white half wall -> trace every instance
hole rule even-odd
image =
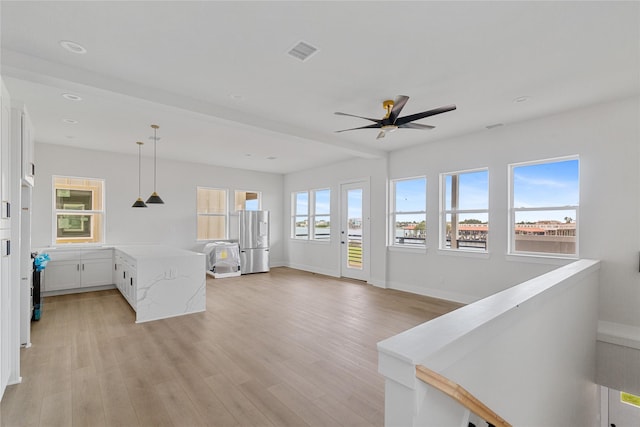
[[[73,148],[49,144],[36,143],[35,154],[37,172],[33,195],[33,214],[32,243],[34,248],[44,248],[51,245],[53,236],[52,225],[52,175],[98,178],[105,180],[106,210],[106,244],[163,244],[189,250],[197,249],[202,243],[196,241],[196,186],[228,189],[231,199],[235,190],[249,190],[262,192],[262,209],[271,211],[271,265],[283,265],[282,224],[282,189],[283,175],[159,159],[157,167],[158,174],[157,189],[166,204],[145,208],[130,208],[138,195],[138,161],[137,156]],[[142,196],[145,200],[153,190],[153,158],[142,157]],[[231,225],[238,224],[231,218]]]

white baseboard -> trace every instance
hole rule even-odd
[[[325,275],[333,277],[340,277],[340,272],[328,269],[319,268],[315,266],[293,263],[289,263],[284,266],[299,270]]]
[[[469,295],[446,291],[410,284],[395,282],[389,282],[387,288],[413,293],[420,295],[431,297],[464,304],[469,304],[478,300],[479,298]]]

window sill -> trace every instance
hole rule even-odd
[[[331,240],[313,240],[299,239],[295,239],[289,238],[290,242],[297,243],[315,244],[318,245],[328,245],[332,243]]]
[[[388,246],[387,248],[389,252],[420,253],[426,253],[427,251],[427,246],[407,246],[391,245],[393,246]]]
[[[473,258],[490,259],[490,254],[486,251],[473,251],[461,249],[438,249],[438,255],[453,256]]]
[[[540,254],[509,254],[509,253],[504,256],[507,261],[518,262],[535,263],[540,264],[563,265],[576,261],[580,258],[574,255],[570,256],[559,256]]]

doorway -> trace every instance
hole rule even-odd
[[[343,277],[366,281],[369,279],[369,181],[364,181],[341,184],[341,227],[340,231],[341,253],[341,276]]]

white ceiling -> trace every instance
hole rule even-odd
[[[150,142],[152,122],[159,125],[158,157],[281,173],[287,173],[356,157],[383,156],[389,151],[485,129],[487,125],[511,123],[640,93],[640,2],[404,2],[394,1],[320,2],[115,1],[111,2],[7,1],[0,2],[2,55],[0,71],[13,99],[24,101],[32,117],[38,142],[137,154],[136,141]],[[401,116],[455,103],[458,110],[418,121],[437,127],[431,131],[401,129],[377,141],[374,128],[335,134],[337,130],[369,125],[367,120],[334,115],[335,110],[379,119],[385,114],[380,102],[398,95],[411,96]],[[315,46],[319,52],[303,62],[286,54],[300,40]],[[60,47],[60,40],[72,40],[88,49],[85,55],[72,54]],[[82,96],[80,103],[61,98],[63,92]],[[513,102],[521,96],[531,97],[527,102]],[[63,123],[64,118],[76,119],[78,124]],[[151,145],[144,147],[147,155],[152,154]]]

